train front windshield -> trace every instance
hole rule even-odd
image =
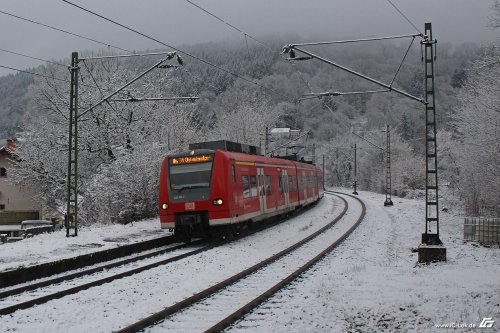
[[[170,185],[171,189],[180,192],[187,189],[193,189],[210,188],[211,178],[213,159],[213,155],[206,155],[199,157],[199,156],[180,158],[171,158],[169,163],[170,175]]]

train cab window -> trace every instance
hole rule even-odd
[[[179,191],[198,189],[209,189],[211,185],[212,161],[206,162],[179,162],[179,159],[171,158],[170,161],[169,172],[170,172],[169,176],[170,186],[172,190]]]
[[[0,177],[5,177],[7,176],[7,172],[6,168],[2,168],[4,167],[0,168]]]
[[[249,176],[243,175],[242,178],[242,183],[243,197],[246,198],[250,197]]]
[[[271,176],[267,175],[269,176],[264,176],[266,177],[265,181],[266,185],[266,195],[272,195],[271,178]]]
[[[258,192],[257,188],[257,177],[255,176],[250,176],[250,196],[253,197],[257,196]]]

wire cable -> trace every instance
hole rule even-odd
[[[33,72],[12,67],[8,66],[0,65],[0,68],[3,68],[15,71],[22,73],[28,74],[49,79],[68,83],[71,83],[71,81],[67,79],[63,79],[53,76],[46,75]],[[98,88],[99,90],[99,87],[94,86],[85,84],[81,84],[81,86],[84,86],[94,88]]]
[[[415,39],[415,37],[414,37],[411,42],[397,70],[394,76],[389,85],[391,88],[393,84],[402,67],[405,60],[412,46]]]
[[[28,71],[15,68],[7,66],[1,65],[0,64],[0,68],[3,68],[16,71],[19,72],[29,74],[36,76],[38,76],[55,80],[60,81],[66,82],[70,83],[70,81],[65,79],[61,79],[59,78],[41,74],[36,73]]]
[[[303,43],[289,44],[292,46],[311,46],[324,45],[339,44],[354,43],[358,42],[375,41],[388,40],[406,38],[410,38],[410,37],[414,38],[418,36],[424,36],[420,33],[416,34],[401,35],[395,36],[378,37],[370,38],[366,38],[347,40],[332,41],[324,42],[317,42]]]
[[[49,63],[52,64],[60,66],[66,67],[69,65],[66,65],[52,61],[47,60],[31,56],[24,54],[19,53],[0,48],[0,51],[16,55],[31,59]]]
[[[39,22],[29,19],[13,14],[0,10],[0,13],[6,15],[25,21],[61,32],[67,34],[83,39],[97,43],[105,46],[109,48],[109,47],[121,50],[127,52],[132,53],[134,52],[103,42],[99,41],[95,39],[81,35],[62,29],[52,26]]]
[[[244,35],[248,54],[249,53],[248,46],[247,37],[248,37],[262,46],[271,51],[275,50],[269,46],[255,37],[245,32],[239,28],[200,6],[189,0],[184,0],[192,5],[225,24],[231,28]],[[306,85],[312,93],[312,88],[307,80],[305,80],[301,72],[296,68],[294,63],[287,61],[294,69],[299,74],[300,78]],[[280,51],[279,55],[282,59],[287,60]]]
[[[245,36],[245,39],[248,35],[248,37],[256,42],[261,45],[271,50],[273,49],[269,47],[269,46],[260,41],[256,38],[249,34],[243,31],[237,27],[219,17],[205,9],[200,6],[189,0],[185,0],[185,1],[201,10],[211,16],[237,31]]]
[[[77,8],[100,18],[137,34],[165,46],[170,48],[176,51],[199,61],[242,80],[246,82],[257,86],[274,94],[279,96],[286,97],[282,94],[263,85],[246,78],[236,73],[230,71],[201,58],[180,49],[161,41],[156,38],[152,37],[118,22],[104,16],[66,0],[60,0]]]
[[[424,35],[421,32],[411,20],[400,10],[399,9],[391,0],[386,0],[394,7],[398,13],[402,15],[405,19],[418,33]]]

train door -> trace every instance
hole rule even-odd
[[[262,168],[257,168],[258,184],[258,188],[259,188],[258,192],[260,204],[260,211],[261,213],[265,213],[266,209],[266,187],[264,173],[264,169]]]
[[[283,171],[282,169],[282,176],[281,174],[282,180],[283,192],[285,204],[286,207],[290,206],[289,205],[289,195],[288,176],[288,171],[284,169]]]

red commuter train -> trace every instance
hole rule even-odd
[[[180,240],[189,241],[193,237],[204,237],[235,232],[251,223],[267,219],[271,217],[287,213],[315,202],[323,197],[323,186],[322,171],[313,164],[281,158],[268,157],[257,155],[258,148],[228,141],[215,141],[189,145],[189,151],[166,156],[163,161],[160,174],[159,195],[160,220],[162,228],[171,230]]]

